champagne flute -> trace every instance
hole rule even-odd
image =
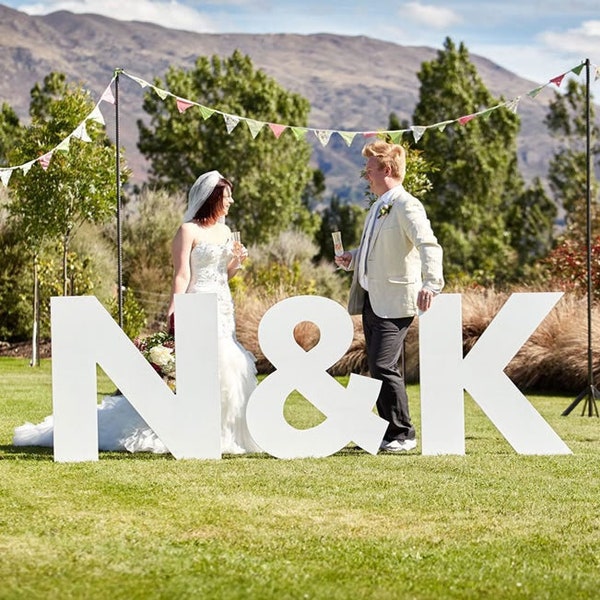
[[[242,250],[241,239],[241,231],[232,231],[232,237],[234,244],[234,251],[239,258],[243,254]],[[242,264],[241,259],[239,268],[242,269],[244,268]]]
[[[341,231],[335,231],[331,234],[332,236],[335,256],[341,256],[344,252],[341,235]],[[343,266],[337,266],[337,269],[343,269]]]

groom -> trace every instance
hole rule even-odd
[[[443,289],[442,248],[438,243],[421,202],[406,191],[402,185],[406,169],[406,155],[402,146],[378,140],[365,146],[361,153],[366,159],[364,176],[370,184],[370,190],[379,197],[372,205],[367,216],[359,247],[334,258],[338,266],[354,271],[348,306],[349,314],[361,314],[365,338],[368,363],[371,376],[382,381],[377,407],[379,415],[389,423],[380,448],[385,451],[400,452],[414,449],[417,445],[414,426],[411,421],[405,383],[398,366],[408,328],[419,310],[424,312],[430,308],[433,298]]]

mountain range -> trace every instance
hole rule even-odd
[[[390,112],[409,122],[419,95],[418,72],[423,62],[434,59],[438,50],[428,47],[405,46],[362,36],[274,34],[205,34],[170,29],[144,22],[127,22],[91,14],[74,14],[64,11],[33,17],[0,4],[0,101],[8,103],[26,124],[32,86],[53,71],[64,72],[70,80],[81,82],[98,100],[109,83],[116,67],[152,83],[155,77],[162,78],[170,65],[185,69],[192,68],[198,56],[229,56],[237,49],[251,57],[253,64],[278,81],[283,87],[306,97],[311,105],[308,127],[349,131],[369,131],[387,128]],[[522,122],[518,141],[519,163],[526,181],[538,176],[544,179],[555,144],[543,123],[551,93],[545,89],[535,100],[525,95],[540,84],[523,79],[485,58],[472,54],[470,58],[486,86],[496,98],[511,99],[522,95],[518,110]],[[359,182],[361,140],[355,139],[350,148],[335,135],[325,147],[314,138],[313,164],[325,172],[328,192],[347,197],[363,185]],[[143,183],[147,178],[147,164],[137,149],[137,120],[147,117],[142,108],[143,89],[127,77],[120,77],[119,106],[120,139],[132,171],[132,183]],[[102,102],[108,133],[114,140],[114,108]],[[449,120],[463,115],[448,115]]]

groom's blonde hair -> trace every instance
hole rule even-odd
[[[406,172],[406,154],[404,149],[401,145],[389,143],[379,139],[365,145],[362,151],[362,156],[366,158],[373,157],[377,158],[381,168],[389,167],[392,177],[403,180]]]

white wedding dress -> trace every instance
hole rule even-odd
[[[219,343],[219,376],[221,392],[221,452],[227,454],[239,454],[262,451],[253,440],[247,428],[245,417],[246,404],[257,383],[255,357],[238,342],[235,333],[234,307],[228,282],[227,266],[233,256],[231,242],[222,245],[200,242],[192,250],[190,260],[192,277],[186,293],[197,293],[208,292],[217,294]],[[169,451],[123,395],[105,396],[98,407],[99,450],[118,451],[165,453]],[[39,424],[26,423],[15,429],[13,440],[14,446],[53,446],[53,416],[48,416]]]

